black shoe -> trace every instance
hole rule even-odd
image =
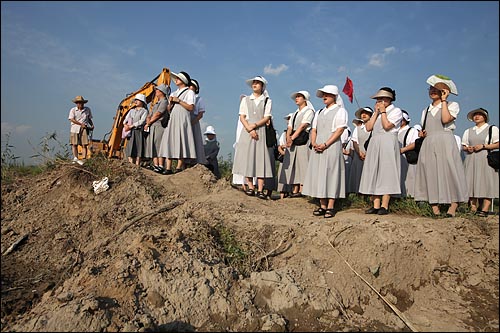
[[[165,169],[161,166],[154,166],[153,169],[154,172],[162,174]]]
[[[336,212],[334,209],[326,209],[324,216],[324,218],[331,218],[335,216]]]
[[[316,216],[322,216],[326,214],[326,210],[320,207],[318,208],[317,209],[313,211],[313,215]]]
[[[295,198],[302,197],[302,194],[299,192],[295,193],[292,193],[290,196],[290,198]]]
[[[389,214],[389,212],[386,208],[382,207],[380,209],[379,207],[377,214],[380,215],[385,215]]]
[[[169,169],[168,170],[164,169],[162,172],[163,175],[169,175],[173,174],[173,171]]]
[[[380,208],[378,209],[377,209],[373,207],[372,207],[364,212],[366,213],[364,214],[377,214]]]
[[[255,195],[256,196],[260,199],[267,200],[267,196],[262,192],[261,191],[257,191]]]

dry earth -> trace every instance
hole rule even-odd
[[[19,179],[14,183],[2,185],[1,232],[1,331],[357,331],[499,331],[499,216],[442,219],[396,214],[381,216],[365,215],[360,208],[344,209],[331,219],[311,216],[316,204],[306,198],[263,201],[232,188],[227,180],[216,180],[205,167],[197,166],[171,176],[163,176],[114,159],[110,163],[110,189],[94,195],[89,166],[61,165],[36,177]]]

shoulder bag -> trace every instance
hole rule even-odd
[[[276,131],[274,128],[273,124],[272,119],[270,119],[268,124],[265,125],[266,141],[266,145],[268,148],[275,147],[277,144]],[[265,111],[265,107],[267,103],[268,99],[268,97],[266,97],[264,104],[264,113]]]
[[[420,137],[416,139],[414,143],[415,143],[415,147],[414,150],[417,154],[418,155],[420,151],[421,147],[422,144],[425,138],[426,137]],[[430,106],[428,106],[426,112],[424,119],[424,122],[422,127],[422,131],[425,129],[426,121]]]
[[[414,150],[409,150],[411,151],[407,151],[404,153],[406,159],[409,164],[417,164],[419,154],[418,152]],[[412,127],[410,127],[405,134],[403,142],[403,147],[406,147],[406,140],[409,133]]]
[[[491,167],[496,170],[499,170],[500,164],[500,154],[499,156],[500,151],[498,150],[488,150],[487,156],[488,164]],[[489,134],[488,144],[491,144],[492,130],[493,125],[490,125],[489,130]]]
[[[297,137],[293,140],[293,144],[296,146],[298,146],[305,145],[309,140],[309,134],[304,128]],[[292,130],[291,135],[292,135],[297,131],[293,129],[294,127],[296,117],[298,113],[296,112],[293,119],[292,124]]]

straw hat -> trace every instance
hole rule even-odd
[[[216,133],[214,127],[209,125],[208,127],[207,125],[206,132],[205,130],[204,135],[211,134],[216,135]]]
[[[474,114],[479,113],[483,114],[485,117],[487,123],[489,121],[489,117],[488,112],[487,110],[482,108],[478,108],[478,109],[473,110],[469,112],[467,116],[468,120],[473,121],[473,118]]]
[[[80,103],[78,102],[86,103],[89,101],[85,99],[84,100],[83,96],[77,96],[71,101],[74,103]]]
[[[378,92],[374,95],[369,98],[375,99],[385,97],[391,98],[392,101],[395,101],[396,99],[395,95],[395,91],[388,87],[382,87],[384,88],[380,88]]]
[[[301,91],[295,92],[291,94],[291,99],[294,100],[295,100],[296,96],[300,94],[301,96],[302,94],[307,102],[310,98],[310,95],[308,91],[303,90]]]
[[[450,89],[450,93],[455,94],[453,95],[458,95],[458,91],[456,86],[454,82],[448,77],[443,75],[433,75],[428,78],[426,82],[430,85],[440,90],[444,88]]]
[[[317,90],[316,95],[317,97],[322,98],[324,95],[326,93],[334,95],[338,95],[339,93],[338,87],[334,85],[325,85],[324,87]]]
[[[365,112],[370,114],[370,117],[373,113],[373,111],[371,107],[365,107],[358,109],[355,113],[355,117],[360,119],[361,117],[361,113]]]
[[[172,78],[176,79],[176,78],[180,79],[183,83],[189,86],[191,79],[188,73],[182,71],[178,73],[171,72],[170,75]]]
[[[159,90],[165,94],[165,96],[168,96],[169,95],[169,91],[170,89],[167,85],[163,84],[159,84],[161,85],[155,87],[155,89]]]

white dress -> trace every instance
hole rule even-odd
[[[309,196],[317,198],[345,198],[345,164],[342,152],[342,145],[340,137],[321,153],[312,151],[310,156],[302,193]],[[313,126],[316,130],[316,143],[322,143],[328,140],[333,132],[332,125],[336,123],[336,118],[340,113],[344,113],[344,121],[336,128],[343,127],[347,127],[347,111],[335,103],[333,107],[327,110],[324,109],[317,112],[316,118],[313,122]]]

